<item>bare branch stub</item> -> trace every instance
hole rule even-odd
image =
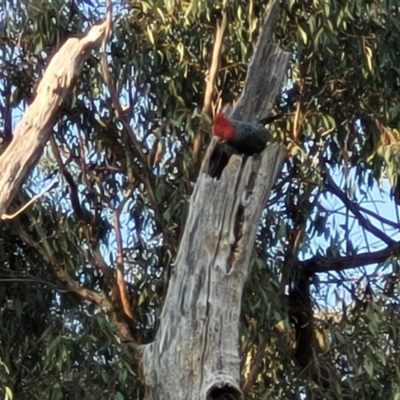
[[[249,65],[243,91],[237,103],[229,116],[233,119],[245,121],[258,121],[267,118],[271,111],[276,97],[281,89],[282,83],[290,53],[282,51],[278,46],[271,41],[272,33],[279,15],[279,1],[271,1],[269,4],[265,14],[265,20],[258,39],[255,52]]]

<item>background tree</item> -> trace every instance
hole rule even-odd
[[[200,157],[209,137],[201,112],[211,116],[215,109],[238,98],[266,4],[259,2],[189,2],[151,1],[120,3],[107,55],[125,114],[117,115],[101,76],[98,51],[88,59],[74,91],[59,116],[50,142],[10,213],[54,180],[58,185],[17,218],[0,224],[0,362],[1,391],[16,398],[143,398],[142,381],[123,332],[128,332],[136,342],[148,343],[154,335],[187,212],[187,199],[198,171]],[[399,104],[398,35],[399,2],[298,1],[283,1],[274,40],[292,54],[286,84],[277,101],[271,131],[290,149],[287,160],[259,226],[243,300],[241,335],[243,388],[248,398],[298,398],[303,395],[319,398],[395,398],[399,396],[398,349],[398,189],[397,185]],[[104,14],[90,2],[42,1],[34,2],[1,2],[1,153],[11,141],[13,128],[35,93],[35,86],[55,48],[72,34],[79,34]],[[214,55],[220,58],[215,93],[211,98],[204,79],[212,72]],[[134,319],[122,305],[117,283],[123,273]],[[121,119],[129,124],[138,142],[132,141]],[[107,313],[96,300],[108,299]],[[220,37],[221,51],[212,52]],[[55,260],[45,257],[50,247]]]

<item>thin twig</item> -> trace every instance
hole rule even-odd
[[[6,220],[10,220],[14,218],[20,214],[30,206],[30,205],[47,192],[53,188],[58,184],[57,182],[53,182],[50,184],[38,194],[33,197],[21,208],[14,213],[12,214],[3,214],[0,219]]]
[[[214,44],[210,67],[209,69],[208,78],[205,90],[203,105],[201,114],[211,116],[214,92],[216,85],[217,77],[220,70],[220,65],[222,50],[222,46],[228,22],[227,13],[222,10],[222,19],[217,22]],[[200,155],[202,139],[203,134],[202,129],[199,129],[194,138],[192,148],[192,160],[193,166],[197,166]]]
[[[117,209],[114,210],[113,215],[113,220],[116,239],[117,248],[116,257],[116,285],[118,289],[120,299],[122,308],[127,316],[133,319],[133,315],[128,295],[124,278],[123,261],[123,250],[121,230],[120,219],[120,215],[125,205],[127,200],[130,198],[133,191],[133,185],[120,203]]]

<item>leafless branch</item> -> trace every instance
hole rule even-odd
[[[386,218],[379,215],[374,212],[359,205],[358,206],[358,207],[361,213],[362,212],[371,216],[383,224],[389,225],[390,226],[396,229],[400,230],[400,224],[391,220],[386,219]]]
[[[118,289],[119,297],[122,307],[126,315],[132,319],[133,319],[133,315],[128,295],[124,278],[123,261],[123,248],[121,231],[120,220],[120,215],[127,200],[130,198],[133,191],[133,186],[124,197],[117,209],[114,210],[113,217],[113,221],[117,247],[116,260],[116,285]]]
[[[362,227],[373,234],[382,241],[388,245],[393,245],[398,243],[383,232],[377,228],[366,218],[362,214],[360,210],[359,205],[350,200],[334,181],[330,175],[326,168],[323,172],[326,184],[326,188],[333,194],[337,196],[343,203],[355,216]]]
[[[321,272],[341,271],[374,264],[383,263],[391,257],[396,257],[400,256],[400,241],[392,245],[387,247],[384,249],[373,252],[367,252],[355,255],[347,256],[341,256],[329,259],[324,256],[316,256],[306,260],[298,262],[298,266],[306,271],[310,274]]]
[[[57,116],[57,112],[74,85],[76,78],[81,72],[84,62],[91,52],[101,41],[105,32],[106,25],[104,23],[90,28],[87,33],[79,37],[69,38],[54,54],[38,86],[35,98],[25,112],[14,133],[12,141],[0,158],[0,216],[6,213],[9,206],[25,180],[42,153],[43,147],[48,139]]]
[[[228,22],[226,11],[222,11],[222,19],[218,20],[216,30],[213,50],[209,72],[209,74],[206,86],[203,105],[202,110],[202,114],[210,115],[214,90],[220,65],[221,52],[223,41],[225,34]]]

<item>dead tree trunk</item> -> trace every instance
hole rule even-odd
[[[70,38],[54,53],[37,88],[34,100],[27,108],[13,135],[13,139],[0,158],[0,218],[6,219],[6,213],[17,192],[25,181],[43,152],[43,148],[49,138],[51,131],[58,116],[58,111],[72,90],[76,79],[80,74],[85,61],[92,51],[103,39],[106,28],[106,22],[92,27],[84,35]]]
[[[269,146],[260,156],[245,158],[236,154],[231,157],[219,180],[211,177],[208,173],[211,156],[217,143],[213,140],[206,154],[191,201],[189,214],[177,257],[175,269],[172,274],[159,328],[154,342],[144,347],[142,357],[144,373],[149,399],[175,400],[235,399],[243,399],[240,384],[239,355],[238,346],[239,334],[238,330],[242,292],[259,219],[281,167],[286,151],[283,146],[276,144]],[[253,59],[250,64],[243,94],[229,116],[248,121],[262,119],[268,115],[281,85],[289,56],[269,40],[279,12],[278,0],[270,4]]]

